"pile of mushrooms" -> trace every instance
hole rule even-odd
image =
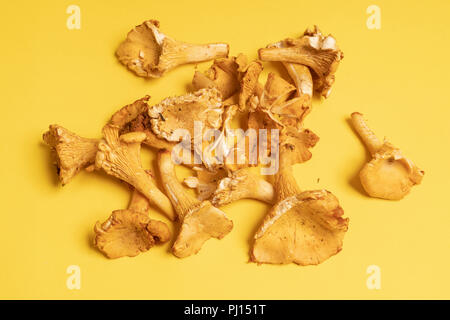
[[[311,149],[319,140],[318,136],[304,126],[306,116],[311,112],[314,92],[326,98],[330,95],[337,68],[344,55],[332,35],[324,36],[317,27],[306,31],[298,39],[284,39],[259,50],[259,60],[249,61],[245,55],[228,56],[229,46],[223,43],[196,45],[175,40],[159,31],[159,21],[149,20],[131,30],[116,52],[118,60],[138,76],[158,78],[179,65],[213,60],[212,66],[204,72],[195,71],[192,81],[193,91],[176,97],[169,97],[155,104],[149,104],[150,96],[146,96],[118,110],[102,130],[102,139],[92,139],[81,137],[59,125],[51,125],[42,137],[52,152],[60,181],[63,185],[68,183],[81,171],[102,171],[130,186],[131,200],[127,209],[114,211],[103,223],[97,222],[94,227],[94,245],[108,258],[132,257],[148,250],[156,244],[173,240],[172,252],[176,257],[184,258],[198,253],[206,241],[212,238],[221,239],[232,231],[233,222],[219,207],[244,198],[258,200],[269,204],[271,208],[255,234],[249,260],[258,263],[312,265],[321,263],[341,250],[349,221],[335,196],[327,190],[300,191],[292,172],[292,166],[312,159]],[[401,199],[413,185],[420,183],[423,173],[397,149],[388,143],[381,144],[371,132],[358,113],[351,115],[356,129],[371,152],[373,159],[361,172],[362,184],[369,195],[389,199]],[[278,130],[279,135],[258,141],[259,149],[255,157],[254,147],[245,136],[233,137],[230,132],[235,119],[245,120],[244,130]],[[157,151],[161,191],[157,186],[155,175],[141,163],[141,144]],[[271,72],[265,82],[260,82],[260,75],[263,70],[263,61],[280,61],[286,69],[290,80]],[[179,226],[173,236],[165,223],[149,216],[150,208],[154,208]],[[267,178],[256,171],[279,153],[276,160],[277,170]],[[177,165],[188,166],[194,174],[181,182],[174,173]],[[212,139],[202,139],[200,145],[191,143],[198,137],[203,138],[208,129],[216,129],[221,133]],[[197,197],[192,196],[185,188],[196,189]],[[203,124],[200,131],[195,126],[196,122]],[[183,159],[194,160],[184,164]]]

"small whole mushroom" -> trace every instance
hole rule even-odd
[[[412,161],[404,156],[400,150],[387,141],[381,142],[374,133],[368,126],[361,113],[355,112],[351,116],[353,126],[363,141],[372,156],[372,160],[366,164],[360,172],[360,180],[363,187],[368,194],[373,197],[391,200],[399,200],[408,194],[414,185],[420,184],[424,175],[424,171],[420,170]]]

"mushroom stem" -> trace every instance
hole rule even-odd
[[[96,156],[96,168],[101,168],[107,173],[116,177],[128,183],[134,187],[146,197],[150,203],[158,208],[171,220],[175,220],[175,214],[170,201],[156,186],[151,177],[142,167],[140,156],[140,151],[141,143],[146,137],[145,133],[139,132],[129,133],[119,136],[119,128],[112,125],[106,125],[103,129],[104,139],[101,140],[98,145],[99,150]]]
[[[188,194],[176,176],[175,167],[171,158],[171,152],[167,150],[161,150],[158,154],[158,163],[160,171],[163,187],[172,203],[174,208],[177,213],[180,220],[182,220],[191,209],[198,206],[202,203],[194,197]]]
[[[319,75],[323,75],[327,73],[327,65],[331,64],[336,58],[338,53],[334,51],[330,50],[317,51],[312,54],[301,47],[293,47],[279,48],[274,47],[270,48],[263,48],[258,51],[260,59],[264,61],[276,61],[294,63],[301,64],[307,66],[311,68]]]
[[[377,137],[373,131],[369,127],[364,119],[362,114],[357,112],[351,113],[351,118],[353,126],[361,138],[371,154],[373,155],[384,145]]]
[[[49,130],[43,134],[43,140],[51,149],[55,164],[57,168],[57,172],[62,185],[66,184],[80,171],[94,164],[97,151],[98,139],[91,139],[82,137],[68,130],[61,126],[55,124],[49,126]]]
[[[299,97],[306,95],[312,98],[313,92],[313,83],[311,73],[307,67],[303,65],[294,63],[282,62],[283,65],[294,82],[297,89],[296,96]]]
[[[229,49],[229,45],[224,43],[213,43],[209,44],[183,44],[183,58],[185,63],[192,63],[206,61],[214,59],[223,58],[228,56]]]
[[[292,166],[291,165],[280,167],[279,171],[275,175],[275,183],[274,183],[276,191],[276,203],[277,203],[287,198],[295,195],[300,193],[301,191],[296,181],[292,171]]]
[[[228,56],[229,48],[228,44],[222,43],[200,44],[191,44],[167,39],[167,42],[164,42],[162,52],[158,66],[162,70],[168,70],[180,65],[191,63],[194,63],[206,61],[214,59],[223,58]]]

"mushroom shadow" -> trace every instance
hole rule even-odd
[[[49,178],[54,186],[59,186],[60,184],[59,178],[58,175],[58,169],[56,165],[54,163],[54,159],[50,147],[43,142],[39,142],[39,144],[40,149],[46,155],[43,155],[44,159],[45,166],[45,170],[48,174]]]

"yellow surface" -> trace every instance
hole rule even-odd
[[[449,145],[450,134],[449,77],[449,1],[243,1],[132,1],[16,1],[2,2],[1,94],[2,106],[1,145],[2,208],[0,227],[0,298],[72,298],[195,299],[206,298],[263,299],[346,298],[450,298],[449,253],[450,210],[448,203],[450,186]],[[182,260],[170,255],[168,244],[134,258],[108,260],[91,246],[94,222],[108,218],[110,211],[126,207],[129,195],[124,185],[103,174],[81,173],[63,189],[58,185],[47,147],[41,144],[41,135],[50,123],[58,123],[86,137],[99,137],[101,127],[116,109],[149,93],[154,103],[167,96],[185,92],[195,68],[191,65],[176,69],[161,79],[148,81],[135,76],[118,63],[113,53],[130,28],[149,18],[160,19],[163,31],[175,38],[191,42],[225,41],[231,45],[231,54],[243,52],[254,58],[257,49],[279,39],[300,35],[307,26],[318,24],[324,32],[333,32],[345,54],[331,97],[327,100],[316,100],[306,125],[321,137],[309,162],[295,167],[296,178],[303,189],[325,188],[337,195],[351,223],[341,253],[317,267],[279,266],[259,266],[247,262],[250,238],[269,207],[250,199],[229,205],[223,209],[234,220],[235,228],[225,239],[209,241],[198,255]],[[413,189],[411,194],[399,202],[371,199],[362,193],[357,174],[367,157],[364,148],[349,126],[348,117],[353,110],[364,113],[378,134],[387,136],[426,172],[423,184]],[[81,30],[68,30],[66,9],[71,3],[81,7]],[[366,8],[375,3],[381,8],[381,30],[368,30]],[[81,269],[81,290],[68,290],[66,267],[77,264]],[[368,265],[379,265],[381,272],[381,290],[369,290],[366,285]],[[265,77],[268,70],[283,70],[274,64],[265,64]],[[151,151],[144,151],[144,163],[150,163]],[[209,62],[198,66],[206,70]]]

